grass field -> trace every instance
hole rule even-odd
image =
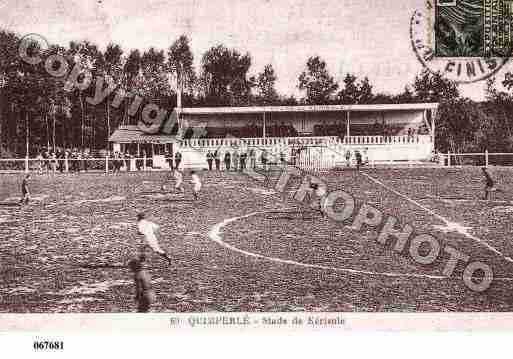
[[[340,223],[325,219],[295,202],[283,195],[238,173],[202,173],[204,185],[201,199],[194,203],[188,186],[185,196],[161,191],[162,184],[174,185],[165,172],[114,175],[86,174],[63,176],[33,176],[30,187],[35,201],[23,208],[16,205],[22,175],[1,175],[0,180],[0,312],[134,312],[132,275],[123,266],[135,252],[142,240],[135,232],[135,215],[143,210],[162,227],[161,245],[169,251],[174,263],[170,266],[156,256],[151,259],[151,274],[158,298],[153,310],[158,312],[249,311],[513,311],[513,263],[505,259],[512,256],[513,170],[497,168],[490,171],[500,187],[511,193],[498,194],[493,201],[481,202],[483,183],[479,168],[406,168],[401,169],[365,169],[367,176],[354,171],[344,171],[322,175],[332,189],[342,189],[356,197],[358,206],[364,202],[398,218],[402,224],[409,223],[419,232],[432,233],[445,245],[449,245],[470,256],[471,260],[484,262],[492,266],[496,279],[488,290],[481,293],[470,291],[460,278],[465,266],[459,264],[451,278],[439,278],[447,258],[442,255],[432,265],[418,265],[405,253],[395,253],[390,245],[376,243],[376,230],[369,227],[357,232]],[[469,236],[444,226],[444,222],[437,215],[468,228]]]

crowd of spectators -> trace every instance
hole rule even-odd
[[[195,133],[194,128],[189,128],[185,131],[184,136],[185,140],[191,138],[199,133],[199,138],[222,138],[228,135],[239,138],[256,138],[263,137],[263,126],[259,126],[254,123],[251,123],[245,126],[235,127],[206,127]],[[272,124],[266,127],[265,131],[266,133],[266,137],[295,137],[299,135],[297,130],[290,124],[282,122],[277,125]]]

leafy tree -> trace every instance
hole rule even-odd
[[[338,97],[341,103],[346,104],[362,104],[374,102],[373,101],[374,96],[372,90],[373,88],[368,78],[366,77],[358,83],[357,78],[355,75],[347,73],[343,81],[344,83],[344,88],[338,93]]]
[[[109,43],[106,48],[103,57],[104,58],[103,69],[102,67],[104,78],[107,80],[105,81],[114,83],[116,87],[121,85],[122,78],[123,72],[123,51],[119,45],[113,43]],[[107,146],[108,144],[108,139],[111,134],[111,99],[113,95],[106,97],[105,105],[106,125],[106,134]]]
[[[248,72],[251,65],[251,58],[248,52],[243,55],[234,49],[228,49],[223,45],[219,45],[209,49],[202,57],[202,71],[201,80],[207,103],[214,105],[244,105],[249,103],[250,97],[250,91],[254,84],[248,76]]]
[[[433,102],[452,101],[460,96],[458,86],[452,81],[442,76],[441,72],[433,73],[426,69],[424,69],[421,73],[415,77],[413,87],[417,98],[421,101]]]
[[[307,60],[306,69],[299,76],[299,90],[306,90],[306,95],[305,102],[311,104],[324,104],[329,103],[334,92],[338,89],[338,85],[328,71],[326,62],[317,56],[311,57]]]
[[[256,83],[257,95],[258,97],[257,102],[266,105],[271,104],[275,104],[279,101],[279,97],[277,92],[275,88],[275,84],[277,77],[273,68],[271,64],[267,64],[262,72],[257,76]]]
[[[189,43],[189,38],[185,35],[181,35],[170,47],[168,50],[168,67],[176,85],[178,100],[177,106],[182,107],[181,98],[184,90],[192,90],[193,87],[196,80],[193,64],[193,55]]]

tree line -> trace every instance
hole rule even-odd
[[[329,72],[325,61],[317,56],[308,57],[304,69],[298,76],[298,86],[303,96],[299,98],[278,93],[276,86],[277,75],[271,64],[265,65],[261,72],[250,76],[252,60],[250,53],[243,53],[220,44],[209,49],[202,55],[199,69],[194,69],[194,59],[188,36],[182,35],[165,50],[152,47],[144,51],[135,48],[125,53],[119,44],[109,43],[103,51],[95,44],[89,41],[72,42],[66,47],[55,44],[44,50],[46,56],[58,54],[66,59],[70,69],[78,64],[92,73],[93,84],[84,89],[79,86],[69,87],[65,77],[51,76],[42,64],[32,65],[20,59],[18,48],[21,39],[18,34],[0,29],[0,157],[18,156],[48,148],[102,149],[107,147],[107,138],[121,124],[135,124],[140,116],[140,110],[133,115],[130,111],[130,99],[139,96],[146,102],[171,110],[181,101],[182,107],[209,106],[250,106],[261,105],[409,103],[418,102],[440,102],[437,120],[437,146],[440,151],[465,152],[482,151],[513,152],[513,98],[510,93],[496,90],[495,79],[486,81],[486,101],[478,103],[461,96],[457,85],[438,74],[423,71],[398,94],[376,93],[369,79],[347,73],[340,85]],[[112,106],[115,96],[114,91],[99,105],[91,105],[86,99],[94,96],[95,88],[94,79],[100,76],[126,92],[127,98],[118,106]],[[508,91],[513,87],[513,75],[507,72],[502,83]]]

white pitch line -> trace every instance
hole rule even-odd
[[[418,278],[438,280],[445,280],[456,279],[450,277],[442,276],[407,273],[381,272],[377,272],[353,269],[304,263],[291,260],[286,260],[275,257],[270,257],[240,249],[223,241],[221,234],[224,227],[231,223],[260,214],[265,214],[272,211],[260,211],[258,212],[254,212],[241,216],[226,219],[221,222],[214,225],[209,232],[208,236],[211,240],[224,247],[232,251],[251,257],[279,263],[298,266],[306,268],[310,268],[355,274],[363,275],[392,277],[397,278]],[[493,278],[497,281],[513,281],[513,278],[503,277],[505,278]]]
[[[407,277],[435,279],[439,280],[442,279],[451,279],[447,277],[430,275],[414,274],[402,273],[380,272],[376,272],[352,269],[311,264],[304,263],[291,260],[286,260],[275,257],[270,257],[255,253],[243,250],[224,242],[221,236],[222,229],[227,225],[233,222],[260,214],[264,214],[270,211],[264,211],[262,212],[254,212],[246,215],[230,218],[214,225],[209,232],[208,235],[211,240],[228,249],[242,254],[251,257],[262,259],[279,263],[299,266],[309,268],[319,269],[357,274],[374,275],[392,277]]]
[[[456,223],[452,222],[446,218],[436,213],[429,208],[388,186],[382,182],[367,174],[363,172],[359,172],[365,176],[372,181],[381,186],[387,190],[406,200],[427,212],[442,221],[448,226]],[[469,233],[465,230],[458,230],[458,228],[454,228],[457,232],[477,242],[484,246],[493,252],[499,255],[504,258],[507,262],[513,263],[513,258],[507,256],[495,248],[490,245],[479,238]],[[460,225],[460,229],[464,227]]]

